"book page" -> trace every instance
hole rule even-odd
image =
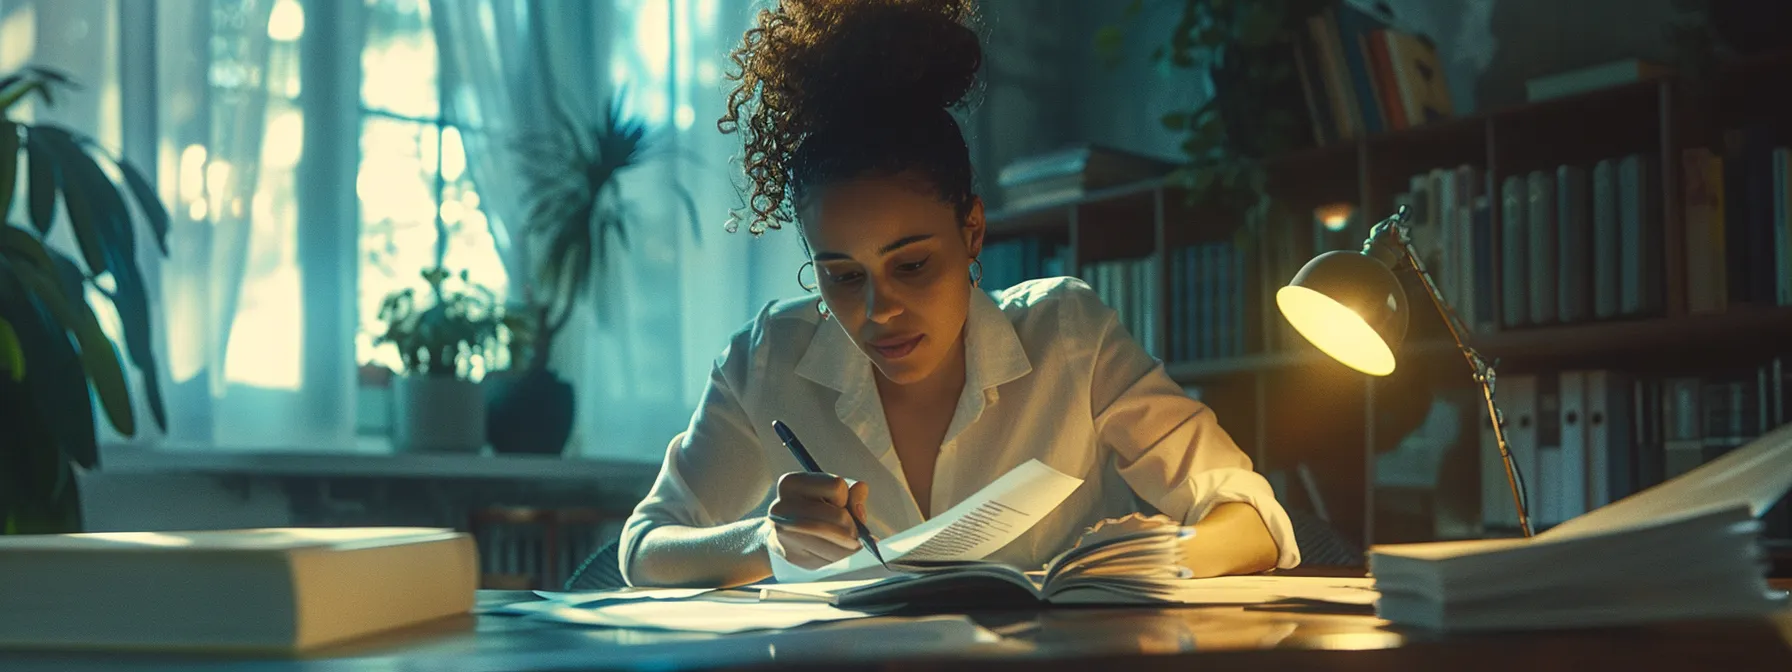
[[[1030,460],[1007,473],[965,500],[922,524],[877,542],[886,562],[896,566],[902,558],[923,561],[978,561],[1017,538],[1054,509],[1082,484],[1082,480],[1060,472],[1037,460]],[[815,570],[806,570],[783,561],[774,554],[773,563],[776,579],[781,583],[809,583],[831,578],[872,578],[890,575],[865,548],[850,556]]]
[[[1536,536],[1540,540],[1584,537],[1682,519],[1724,508],[1748,508],[1753,516],[1759,517],[1792,487],[1792,425],[1786,425],[1772,431],[1707,463],[1670,480],[1572,519]]]

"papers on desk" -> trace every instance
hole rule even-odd
[[[1219,605],[1253,605],[1288,601],[1315,602],[1357,606],[1373,605],[1378,596],[1373,587],[1373,580],[1366,578],[1340,578],[1263,575],[1259,576],[1233,576],[1197,579],[1180,579],[1155,582],[1165,590],[1150,602],[1192,606]],[[879,580],[858,580],[796,584],[758,584],[747,587],[763,601],[804,601],[838,604],[841,596],[847,596]],[[1111,603],[1131,603],[1137,600],[1116,600]]]
[[[555,600],[544,600],[510,605],[505,611],[538,619],[581,625],[726,634],[758,630],[791,628],[815,622],[834,621],[868,617],[868,613],[837,608],[825,603],[807,602],[754,602],[705,599],[641,599],[582,606]]]
[[[743,589],[713,590],[699,589],[598,591],[590,593],[537,592],[548,599],[510,603],[495,612],[578,625],[725,634],[757,630],[789,628],[812,623],[838,621],[876,616],[872,611],[836,607],[841,596],[879,581],[870,579],[789,584],[758,584]],[[1184,579],[1165,583],[1170,592],[1159,602],[1189,605],[1251,605],[1295,601],[1360,606],[1374,603],[1376,596],[1369,579],[1268,576],[1235,576],[1203,579]]]
[[[879,541],[879,547],[886,561],[892,564],[904,559],[915,561],[969,561],[980,560],[1016,539],[1054,509],[1082,484],[1082,480],[1062,473],[1036,460],[1029,460],[943,513],[915,527]],[[857,553],[818,569],[810,570],[792,565],[773,556],[774,575],[780,583],[808,583],[831,579],[875,578],[891,575],[866,548]]]
[[[693,598],[717,590],[708,588],[624,588],[607,590],[567,592],[538,590],[532,592],[542,598],[572,605],[619,601],[656,600],[677,600]]]

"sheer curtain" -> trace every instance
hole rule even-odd
[[[331,305],[344,299],[339,290],[317,291],[346,260],[324,259],[318,247],[338,218],[323,215],[330,200],[318,192],[314,163],[332,155],[312,118],[331,105],[327,83],[335,78],[302,73],[306,51],[319,53],[333,21],[313,21],[308,35],[305,4],[297,0],[197,0],[156,3],[155,30],[158,187],[172,217],[161,297],[170,421],[168,443],[181,448],[335,450],[352,444],[352,423],[340,396],[351,373],[349,361],[334,362],[344,345],[330,342],[341,320]]]
[[[544,47],[531,27],[530,3],[523,0],[474,0],[437,3],[431,13],[441,72],[441,99],[444,121],[460,128],[469,170],[478,189],[496,250],[509,278],[512,298],[530,299],[530,259],[526,237],[522,235],[527,194],[521,157],[512,146],[516,137],[541,130],[545,124],[546,73],[537,66],[537,52]]]
[[[606,455],[658,461],[670,436],[684,428],[726,340],[771,300],[801,294],[795,274],[803,259],[793,228],[759,237],[723,231],[732,208],[741,202],[736,186],[740,137],[719,134],[715,122],[723,111],[731,66],[727,56],[763,3],[744,0],[616,0],[616,16],[626,18],[613,25],[610,80],[630,93],[631,107],[661,132],[668,149],[687,158],[657,163],[636,176],[635,190],[644,212],[635,246],[616,269],[627,289],[617,295],[627,301],[626,319],[602,325],[594,336],[600,356],[590,363],[586,378],[596,391],[588,396],[592,448]],[[697,230],[687,225],[670,186],[675,182],[690,192],[699,207]]]
[[[715,124],[725,97],[727,57],[759,4],[748,0],[616,0],[582,3],[517,0],[465,0],[438,4],[437,28],[450,115],[477,131],[466,135],[470,167],[489,208],[494,240],[508,241],[504,256],[514,278],[530,278],[522,217],[524,192],[516,181],[518,155],[504,150],[503,137],[550,122],[541,114],[550,91],[584,123],[590,123],[620,91],[626,111],[647,123],[655,157],[625,177],[622,193],[632,213],[627,249],[617,248],[602,270],[606,319],[599,321],[588,307],[576,315],[556,348],[556,369],[575,384],[580,404],[573,451],[591,457],[657,461],[668,439],[685,425],[726,339],[771,299],[799,293],[794,277],[802,256],[792,230],[757,238],[722,231],[732,207],[739,203],[733,180],[739,138],[719,134]],[[695,205],[697,222],[690,222],[686,197]]]

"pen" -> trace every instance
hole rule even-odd
[[[791,452],[802,468],[811,473],[826,473],[816,462],[793,432],[782,421],[774,420],[772,424],[774,430],[787,448]],[[850,505],[846,510],[855,524],[858,537],[861,542],[881,564],[888,568],[873,537],[860,519],[851,510]]]

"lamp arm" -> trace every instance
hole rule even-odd
[[[1503,414],[1495,400],[1496,371],[1494,366],[1467,342],[1464,335],[1468,329],[1443,295],[1411,243],[1410,234],[1406,221],[1409,217],[1407,206],[1401,204],[1393,216],[1378,223],[1371,231],[1364,245],[1363,252],[1389,263],[1395,269],[1401,262],[1410,265],[1430,299],[1441,315],[1456,345],[1468,364],[1476,381],[1480,385],[1515,506],[1522,535],[1529,538],[1533,533],[1514,460],[1505,434]]]

